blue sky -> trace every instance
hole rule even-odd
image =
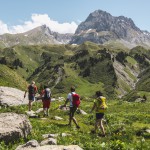
[[[83,21],[87,18],[89,14],[96,10],[100,9],[108,12],[113,16],[120,16],[122,15],[126,17],[131,18],[134,22],[140,29],[150,31],[150,16],[149,18],[150,10],[150,0],[0,0],[0,34],[7,33],[17,33],[24,32],[43,24],[47,24],[51,30],[56,31],[62,33],[68,33],[66,32],[74,33],[76,29],[78,24]]]

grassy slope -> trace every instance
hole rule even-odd
[[[95,117],[91,114],[86,115],[76,114],[76,117],[82,129],[76,130],[74,123],[71,128],[66,125],[68,122],[68,112],[64,112],[60,110],[54,109],[65,102],[52,102],[50,110],[50,116],[45,120],[36,118],[30,119],[31,123],[33,127],[31,135],[29,135],[26,141],[33,139],[38,140],[38,142],[43,141],[42,135],[44,134],[51,133],[55,134],[56,133],[60,134],[63,133],[68,133],[72,136],[66,137],[58,136],[57,141],[59,145],[66,145],[77,144],[85,150],[105,150],[112,149],[116,150],[118,149],[122,150],[141,149],[145,150],[149,149],[150,145],[150,135],[144,131],[149,128],[150,120],[150,111],[149,109],[150,105],[149,101],[146,103],[129,103],[121,101],[114,101],[108,100],[107,105],[108,103],[108,109],[106,115],[108,125],[104,124],[106,131],[108,137],[102,138],[91,133],[91,131],[94,127],[94,123]],[[88,113],[91,109],[93,103],[91,98],[88,102],[84,98],[81,103],[80,108]],[[28,108],[24,107],[20,107],[18,108],[13,108],[1,109],[0,112],[14,111],[16,112],[23,113]],[[15,144],[11,144],[3,147],[11,149],[15,149],[17,145],[26,142],[22,139]],[[42,103],[37,103],[32,106],[35,111],[36,109],[42,107]],[[59,116],[64,119],[60,121],[54,120],[54,116]],[[42,112],[41,115],[42,118]]]
[[[27,86],[27,82],[20,76],[14,71],[6,66],[5,65],[1,65],[0,63],[0,71],[1,69],[0,74],[0,86],[5,86],[18,88],[24,90]]]
[[[69,91],[70,87],[73,85],[77,88],[77,92],[83,96],[85,96],[85,97],[94,95],[96,89],[102,90],[103,92],[103,87],[102,89],[103,84],[100,82],[93,84],[89,82],[85,79],[80,76],[78,76],[78,72],[74,70],[71,68],[71,64],[65,63],[64,68],[67,78],[66,76],[65,78],[60,84],[56,86],[56,88],[60,88],[59,91],[59,93],[65,93],[65,91]]]

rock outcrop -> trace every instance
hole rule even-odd
[[[19,89],[8,87],[6,87],[0,86],[0,105],[5,106],[17,106],[25,104],[28,104],[28,100],[27,96],[24,100],[24,91],[19,90]]]
[[[32,127],[28,119],[25,115],[13,113],[0,113],[0,141],[5,141],[6,143],[14,141],[19,139],[20,138],[26,138],[27,136],[31,131]]]
[[[16,149],[17,150],[84,150],[77,145],[71,145],[67,146],[59,145],[49,145],[39,146],[38,142],[35,140],[30,140],[32,141],[28,141],[26,144],[18,146]]]

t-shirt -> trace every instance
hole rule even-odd
[[[73,102],[72,95],[73,94],[77,94],[74,92],[70,93],[69,93],[67,97],[68,100],[69,98],[70,106],[71,107],[73,107],[72,100]]]
[[[28,89],[29,95],[35,95],[37,91],[37,87],[36,86],[31,84],[31,85],[28,86]]]
[[[100,96],[100,97],[94,100],[94,102],[96,105],[96,112],[99,113],[104,113],[106,111],[107,107],[106,102],[106,98],[102,96]]]

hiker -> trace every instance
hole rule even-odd
[[[51,92],[50,88],[47,88],[49,87],[45,85],[44,88],[44,90],[42,90],[41,94],[43,105],[43,109],[44,115],[42,116],[46,117],[44,116],[49,116],[49,111],[51,99]]]
[[[105,104],[106,99],[107,98],[103,97],[103,95],[100,91],[96,91],[95,95],[96,95],[97,98],[94,100],[94,102],[91,112],[91,114],[94,109],[96,111],[96,115],[95,130],[94,129],[93,133],[96,133],[96,131],[98,127],[99,125],[102,132],[102,136],[105,137],[105,130],[103,124],[103,120],[104,114],[107,108],[106,102]]]
[[[26,96],[27,91],[28,93],[28,97],[29,101],[28,106],[29,111],[31,111],[32,107],[32,103],[33,103],[35,99],[35,95],[37,92],[37,86],[36,86],[34,81],[33,80],[29,86],[28,85],[26,92],[25,90],[24,99]]]
[[[69,124],[67,125],[71,126],[71,125],[72,119],[75,124],[77,129],[81,128],[80,127],[77,122],[74,116],[75,113],[80,103],[80,99],[79,95],[75,93],[75,87],[72,86],[70,89],[71,93],[69,93],[65,102],[64,107],[66,107],[66,105],[69,101],[70,102],[70,106],[69,119]]]

